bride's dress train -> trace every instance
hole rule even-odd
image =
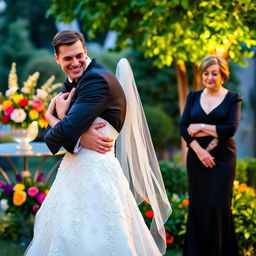
[[[130,190],[128,182],[119,163],[114,153],[114,148],[111,152],[104,154],[100,154],[96,152],[82,148],[77,154],[66,154],[60,166],[55,180],[45,200],[36,216],[34,231],[34,237],[30,245],[25,254],[27,256],[156,256],[161,255],[151,234],[148,229],[138,208],[133,195]],[[118,135],[117,131],[107,122],[107,126],[101,129],[101,133],[109,137],[116,139]],[[106,121],[98,117],[94,122]]]

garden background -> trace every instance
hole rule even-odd
[[[5,93],[8,83],[8,76],[12,62],[16,63],[18,77],[20,82],[36,71],[40,71],[39,86],[53,74],[56,82],[63,82],[66,77],[54,61],[51,40],[58,30],[69,28],[79,30],[84,33],[87,44],[88,55],[96,58],[101,63],[115,72],[116,64],[121,57],[129,58],[143,104],[168,194],[173,210],[172,214],[166,225],[168,248],[168,255],[179,255],[182,247],[188,206],[186,169],[182,163],[184,156],[178,129],[180,114],[183,108],[188,91],[200,88],[196,67],[202,57],[213,53],[222,55],[230,61],[231,77],[227,85],[229,89],[240,92],[243,96],[242,122],[236,135],[238,154],[236,181],[234,185],[233,212],[235,216],[236,231],[240,245],[241,255],[255,255],[256,241],[256,213],[255,209],[256,161],[256,110],[255,106],[256,94],[255,86],[256,82],[256,56],[255,52],[256,40],[256,3],[252,0],[232,0],[225,3],[218,1],[158,0],[154,1],[132,0],[99,1],[85,0],[62,1],[58,0],[0,0],[0,91]],[[22,251],[31,231],[27,228],[24,237],[19,241],[24,229],[20,226],[13,225],[14,229],[7,229],[12,225],[6,220],[0,223],[0,256],[10,255],[22,255]],[[7,126],[1,126],[0,142],[7,142],[11,140]],[[147,223],[152,219],[152,211],[145,205],[141,205],[141,210]],[[30,168],[32,175],[39,159],[31,159]],[[53,164],[53,159],[44,166],[43,171],[46,174]],[[43,139],[44,130],[40,130],[38,141]],[[16,160],[20,170],[24,171],[21,163]],[[2,160],[1,167],[8,169],[4,164]],[[16,244],[9,241],[16,240]]]

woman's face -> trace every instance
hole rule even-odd
[[[218,89],[222,86],[223,82],[223,79],[221,74],[220,69],[218,64],[217,64],[209,66],[207,69],[206,69],[203,71],[202,76],[202,83],[205,88],[217,90]]]

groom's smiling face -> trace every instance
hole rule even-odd
[[[75,44],[69,45],[61,45],[59,48],[59,54],[55,56],[56,62],[60,65],[62,69],[69,77],[72,81],[75,80],[79,79],[81,77],[86,66],[86,48],[85,48],[80,40],[79,40],[74,43]]]

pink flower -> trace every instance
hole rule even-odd
[[[42,204],[46,196],[46,194],[44,193],[40,193],[37,197],[37,199],[38,203]]]
[[[28,190],[28,195],[31,197],[35,197],[39,192],[38,188],[36,187],[30,187]]]
[[[44,110],[44,108],[43,103],[39,100],[33,100],[31,106],[32,104],[32,108],[38,112],[40,112]]]
[[[6,116],[10,116],[13,111],[14,111],[14,107],[12,106],[9,107],[4,110],[4,112]]]
[[[37,205],[33,205],[32,210],[35,212],[37,212],[39,208],[39,205],[35,204]]]

